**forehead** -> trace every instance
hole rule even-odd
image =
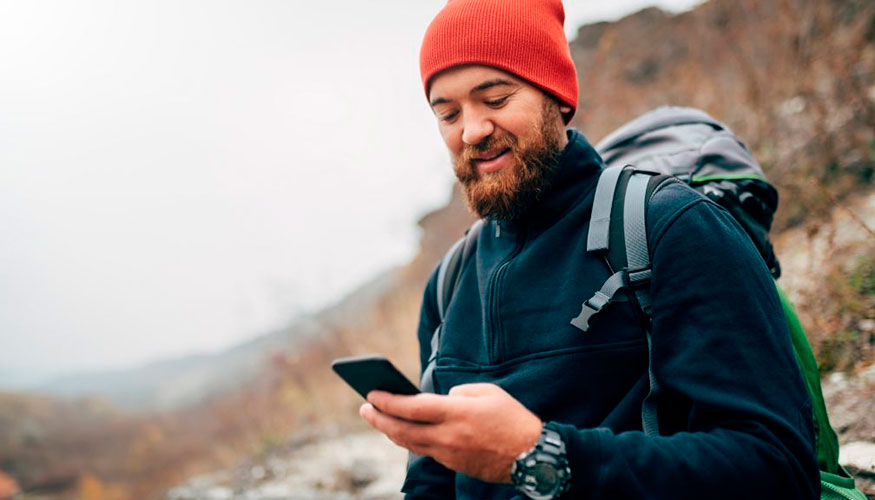
[[[452,99],[467,95],[476,87],[486,82],[499,79],[508,81],[516,85],[530,87],[527,83],[512,74],[496,68],[482,65],[467,65],[448,69],[440,73],[433,79],[429,89],[429,102],[439,98]]]

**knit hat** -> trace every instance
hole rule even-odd
[[[557,98],[562,103],[573,109],[565,118],[568,122],[577,108],[578,86],[576,71],[564,32],[564,10],[560,0],[449,0],[428,27],[420,50],[420,64],[421,76],[427,98],[433,77],[446,69],[465,64],[481,64],[497,68],[516,75]]]

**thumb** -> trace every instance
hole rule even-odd
[[[469,383],[455,386],[451,388],[448,394],[450,396],[467,396],[471,397],[496,395],[494,394],[504,392],[500,387],[495,384],[487,383]]]

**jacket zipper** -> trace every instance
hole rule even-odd
[[[518,235],[515,246],[511,253],[500,263],[497,269],[492,275],[488,289],[488,302],[489,306],[488,311],[487,329],[488,349],[488,360],[490,364],[496,364],[502,359],[503,353],[502,345],[504,338],[504,332],[500,314],[501,310],[500,299],[500,291],[502,287],[506,270],[510,263],[521,251],[525,240],[525,233]],[[496,229],[496,237],[501,234],[499,229]]]

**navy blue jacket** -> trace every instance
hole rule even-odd
[[[567,447],[572,475],[571,490],[563,497],[586,499],[754,499],[815,499],[819,494],[810,401],[795,360],[773,279],[751,242],[728,212],[682,184],[671,184],[654,194],[646,218],[652,265],[652,369],[662,391],[659,401],[660,437],[647,437],[641,430],[641,404],[648,391],[646,337],[630,301],[615,302],[594,318],[587,334],[568,323],[581,311],[581,304],[611,275],[604,260],[586,252],[586,239],[596,183],[604,164],[579,132],[569,131],[570,142],[560,157],[557,179],[527,218],[514,223],[487,221],[479,238],[477,252],[464,268],[459,288],[449,304],[435,373],[436,391],[444,394],[457,384],[476,382],[497,383],[543,420],[557,422]],[[511,485],[490,484],[447,470],[429,457],[412,463],[403,489],[410,498],[511,498],[518,495]],[[418,334],[422,366],[426,365],[432,333],[440,321],[436,308],[436,276],[432,274],[425,291]]]

